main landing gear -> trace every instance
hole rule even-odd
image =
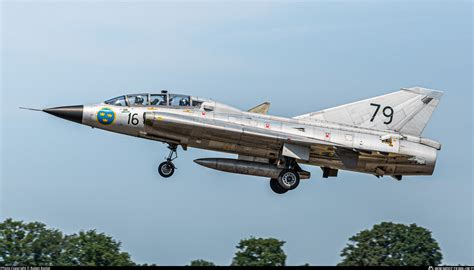
[[[169,144],[168,148],[170,149],[170,152],[168,156],[165,161],[161,163],[158,167],[158,172],[162,177],[167,178],[172,176],[173,175],[176,168],[172,161],[178,157],[177,154],[177,145],[175,144]]]
[[[276,179],[274,178],[270,179],[270,186],[273,191],[278,194],[283,194],[290,190],[294,189],[299,185],[300,181],[300,176],[298,172],[302,170],[301,169],[294,159],[286,160],[286,165],[284,170],[283,168],[279,175]]]

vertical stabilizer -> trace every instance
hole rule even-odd
[[[317,120],[331,122],[353,126],[382,130],[391,130],[411,135],[420,136],[430,119],[433,112],[436,108],[444,92],[418,87],[411,88],[403,88],[399,91],[368,99],[347,104],[324,110],[294,117],[296,119]]]

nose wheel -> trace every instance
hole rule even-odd
[[[171,177],[174,173],[176,168],[172,161],[178,157],[177,154],[177,145],[173,144],[171,144],[167,147],[170,149],[170,152],[166,159],[166,161],[162,162],[158,167],[158,172],[162,177],[166,178]]]
[[[158,168],[159,175],[165,178],[171,177],[174,173],[175,169],[174,164],[171,162],[165,161],[160,164]]]

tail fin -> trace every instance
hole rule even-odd
[[[391,130],[411,135],[420,136],[427,124],[433,112],[439,103],[443,92],[419,87],[414,87],[410,88],[403,88],[399,91],[376,97],[343,105],[320,111],[294,117],[296,119],[318,120],[331,122],[360,127],[382,130]]]

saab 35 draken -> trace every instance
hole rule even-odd
[[[165,161],[158,166],[158,172],[163,178],[172,176],[176,168],[173,162],[177,155],[178,145],[184,150],[191,147],[239,155],[235,159],[225,158],[205,158],[194,160],[197,164],[221,171],[269,178],[270,187],[275,192],[281,194],[296,188],[302,179],[310,179],[310,173],[302,169],[301,164],[319,166],[322,170],[322,178],[336,177],[340,169],[378,176],[390,176],[398,180],[411,175],[432,175],[441,143],[421,136],[423,131],[440,100],[443,92],[417,87],[413,87],[372,98],[290,118],[267,115],[270,104],[266,102],[246,111],[205,98],[169,93],[164,90],[158,93],[147,93],[123,95],[98,104],[56,107],[40,110],[55,116],[99,129],[162,142],[169,145],[170,152]]]

